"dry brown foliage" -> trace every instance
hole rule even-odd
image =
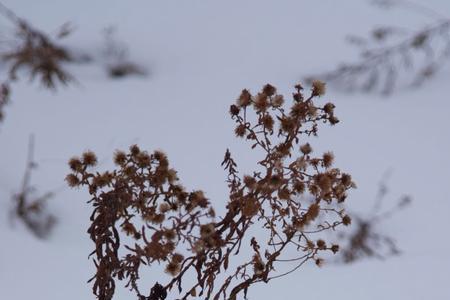
[[[21,220],[32,233],[37,237],[43,239],[49,236],[56,222],[56,217],[49,213],[46,208],[47,202],[53,195],[52,191],[36,196],[36,189],[31,184],[31,176],[33,171],[37,166],[37,165],[33,158],[34,148],[34,140],[32,136],[30,139],[28,151],[28,159],[22,185],[20,191],[13,196],[13,200],[15,209],[13,213],[17,218]]]
[[[384,94],[391,94],[400,83],[405,83],[412,87],[417,87],[436,74],[439,69],[443,67],[450,57],[450,17],[414,2],[405,0],[374,0],[374,4],[386,8],[390,8],[396,6],[426,15],[433,18],[433,23],[422,27],[418,30],[410,30],[393,26],[385,26],[375,27],[366,38],[351,36],[347,39],[351,44],[358,47],[360,52],[360,60],[353,62],[343,63],[333,70],[311,76],[306,79],[307,82],[318,78],[335,85],[347,91],[358,91],[367,92],[378,91]]]
[[[235,134],[251,143],[251,148],[261,155],[257,169],[247,175],[239,175],[237,164],[230,151],[226,151],[222,165],[228,173],[227,179],[229,191],[226,213],[219,218],[203,190],[187,191],[179,181],[165,154],[160,151],[147,153],[134,144],[127,152],[118,151],[115,155],[116,169],[102,173],[91,171],[98,161],[95,154],[89,151],[68,161],[72,171],[65,179],[71,187],[87,186],[91,197],[89,201],[94,207],[88,232],[96,248],[92,253],[97,271],[92,280],[94,294],[101,300],[113,299],[117,280],[125,280],[127,286],[141,299],[155,300],[166,298],[169,292],[177,291],[179,299],[236,299],[242,292],[246,297],[249,287],[258,282],[267,282],[295,271],[310,259],[320,266],[323,261],[319,253],[335,253],[340,248],[320,238],[323,232],[333,230],[340,225],[349,225],[351,220],[343,208],[347,191],[355,186],[350,176],[333,167],[333,156],[331,151],[317,157],[312,155],[312,147],[304,140],[317,134],[319,123],[337,124],[338,120],[334,114],[334,104],[316,105],[315,101],[325,93],[325,84],[316,80],[309,95],[305,95],[301,84],[296,85],[292,100],[287,103],[274,87],[268,84],[255,96],[247,90],[243,90],[236,103],[230,107],[231,118],[236,122]],[[162,284],[156,282],[146,297],[139,286],[140,271],[145,266],[150,267],[165,263],[167,274],[173,277]],[[261,227],[263,235],[253,235],[254,229]],[[120,231],[129,237],[121,237]],[[313,196],[302,198],[306,193]],[[162,275],[160,282],[165,281]]]

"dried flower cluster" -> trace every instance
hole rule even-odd
[[[218,218],[205,193],[199,190],[187,191],[179,181],[165,154],[159,151],[147,153],[134,144],[127,152],[118,151],[115,155],[116,170],[101,173],[92,171],[97,161],[95,154],[89,151],[68,161],[72,171],[65,179],[71,187],[87,186],[91,197],[90,202],[94,207],[88,232],[96,248],[92,253],[97,271],[93,278],[93,293],[101,300],[112,300],[117,280],[125,280],[129,288],[134,291],[139,299],[157,300],[165,299],[170,291],[177,290],[179,299],[236,299],[241,292],[246,296],[248,288],[258,282],[267,282],[292,272],[311,259],[319,266],[323,263],[320,253],[337,253],[339,246],[327,242],[321,237],[321,233],[352,222],[343,207],[349,189],[355,187],[351,177],[333,166],[333,154],[329,151],[315,158],[311,144],[306,142],[309,136],[316,136],[319,123],[338,124],[333,104],[315,105],[316,99],[325,93],[325,83],[314,81],[310,94],[306,95],[301,84],[296,85],[292,100],[286,100],[272,85],[266,84],[260,93],[253,94],[243,89],[236,103],[230,106],[231,117],[236,122],[235,135],[252,143],[252,148],[263,154],[256,171],[240,176],[235,161],[227,149],[222,165],[228,172],[229,198],[224,216]],[[166,272],[171,278],[165,284],[155,283],[146,297],[139,286],[139,272],[143,266],[151,266],[164,263]],[[265,236],[252,236],[251,229],[262,226]],[[121,240],[121,231],[136,241],[127,244]],[[247,260],[242,245],[250,251]],[[288,253],[296,253],[296,257],[287,257]],[[288,268],[284,273],[276,270]]]
[[[361,59],[353,63],[345,63],[340,65],[335,69],[321,74],[317,74],[306,79],[307,83],[312,79],[319,78],[344,89],[348,91],[361,91],[365,92],[378,91],[384,94],[390,94],[399,84],[405,84],[415,87],[420,85],[426,80],[434,76],[439,69],[448,61],[450,54],[450,18],[419,4],[404,0],[378,0],[373,3],[386,8],[390,8],[396,5],[433,17],[435,21],[431,26],[424,26],[419,30],[409,30],[392,26],[383,26],[374,28],[368,38],[352,36],[347,40],[360,48]]]

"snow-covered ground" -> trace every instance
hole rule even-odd
[[[118,28],[118,37],[129,45],[131,58],[149,68],[150,77],[109,80],[101,67],[101,55],[96,56],[97,64],[68,67],[79,83],[52,93],[24,79],[13,86],[12,102],[6,109],[6,120],[0,127],[0,299],[10,300],[93,299],[90,286],[86,282],[93,272],[92,262],[86,258],[93,247],[86,232],[90,210],[86,191],[66,188],[63,179],[68,172],[67,159],[87,149],[95,151],[99,156],[102,169],[111,166],[112,152],[135,143],[148,150],[159,148],[165,151],[186,187],[203,189],[216,206],[226,205],[225,172],[219,167],[225,150],[229,146],[242,170],[249,170],[252,157],[247,145],[234,138],[233,127],[227,109],[244,87],[256,92],[266,83],[271,83],[288,96],[294,84],[304,75],[334,68],[338,62],[354,58],[356,51],[343,41],[348,33],[365,35],[374,25],[389,24],[417,28],[430,21],[425,17],[402,10],[378,10],[362,0],[286,1],[250,0],[244,1],[130,1],[4,0],[4,4],[39,28],[51,32],[67,21],[73,22],[78,30],[67,40],[68,44],[91,53],[99,53],[103,44],[101,30],[113,24]],[[352,174],[359,188],[351,193],[347,203],[352,210],[363,211],[372,207],[380,178],[387,169],[392,168],[389,199],[395,200],[404,193],[413,197],[413,205],[382,226],[382,230],[395,238],[404,254],[385,261],[367,260],[348,266],[329,265],[319,269],[312,263],[291,275],[268,285],[258,284],[249,293],[250,299],[429,299],[450,300],[450,241],[448,237],[450,226],[450,127],[449,122],[450,67],[446,67],[430,82],[417,90],[399,90],[389,98],[374,94],[345,94],[330,87],[324,101],[334,101],[341,123],[334,127],[323,127],[313,145],[318,150],[332,149],[336,157],[336,164]],[[11,204],[10,197],[19,187],[25,167],[28,138],[33,133],[36,139],[35,157],[40,166],[32,180],[40,190],[56,190],[57,194],[50,202],[51,209],[60,219],[50,241],[38,241],[17,221],[13,225],[7,220]],[[450,16],[450,0],[421,0],[424,4]],[[126,290],[119,290],[116,299],[131,299]]]

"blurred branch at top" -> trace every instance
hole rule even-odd
[[[450,17],[442,15],[428,7],[406,0],[373,0],[373,4],[383,9],[402,8],[423,15],[432,19],[431,24],[421,26],[419,30],[413,30],[391,26],[381,26],[373,28],[367,37],[352,36],[348,37],[348,42],[359,48],[360,56],[359,61],[342,63],[332,70],[308,76],[306,80],[321,79],[346,91],[377,92],[384,94],[390,94],[398,87],[402,85],[417,87],[421,85],[427,80],[435,76],[438,70],[450,59]]]

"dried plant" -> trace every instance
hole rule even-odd
[[[390,8],[394,6],[399,6],[419,12],[433,17],[433,24],[424,26],[418,30],[411,30],[390,26],[375,27],[368,38],[364,38],[352,36],[348,39],[352,44],[359,47],[361,59],[355,62],[341,64],[335,70],[307,77],[307,81],[318,78],[326,81],[348,91],[360,91],[367,92],[378,91],[384,94],[390,94],[399,84],[407,84],[413,87],[419,86],[426,80],[434,76],[439,69],[447,62],[450,56],[450,18],[442,15],[428,8],[413,2],[404,0],[375,0],[374,3],[381,7]]]
[[[293,272],[310,259],[320,266],[323,262],[322,253],[336,253],[339,247],[320,238],[322,233],[351,223],[351,218],[345,213],[344,206],[347,191],[354,187],[351,176],[333,167],[333,154],[329,151],[318,157],[312,156],[312,148],[306,139],[317,135],[319,123],[337,124],[338,120],[334,114],[334,105],[330,103],[320,106],[315,105],[315,99],[325,93],[325,84],[316,80],[307,98],[300,84],[296,85],[292,103],[286,104],[284,98],[269,83],[255,95],[244,89],[235,104],[230,107],[231,118],[236,122],[235,134],[252,143],[251,148],[262,155],[255,170],[247,175],[239,175],[237,164],[230,151],[226,151],[222,165],[228,173],[229,200],[224,215],[218,218],[213,207],[203,191],[197,190],[188,192],[178,180],[176,171],[170,166],[167,156],[161,150],[150,153],[143,151],[136,145],[131,146],[128,152],[115,152],[116,169],[102,173],[92,171],[98,160],[91,150],[68,161],[72,171],[65,179],[71,187],[87,186],[91,197],[89,201],[94,207],[88,232],[96,248],[92,253],[97,271],[93,278],[93,293],[101,300],[112,300],[117,280],[125,280],[127,286],[141,299],[155,300],[164,298],[175,289],[179,299],[236,299],[242,292],[246,298],[248,288],[258,282],[267,282]],[[140,270],[145,266],[150,267],[164,263],[166,273],[172,277],[163,284],[156,282],[147,297],[143,295],[139,286]],[[260,226],[265,236],[254,236],[252,231]],[[250,245],[248,258],[241,245]],[[302,200],[302,194],[313,195],[309,200]],[[127,239],[121,238],[121,230],[127,235]],[[131,238],[134,242],[123,242]]]
[[[383,259],[390,256],[399,254],[400,252],[393,238],[380,232],[380,223],[382,223],[409,205],[411,201],[410,196],[403,196],[399,199],[394,207],[388,210],[382,210],[383,202],[389,191],[387,182],[389,171],[380,183],[378,192],[374,202],[373,208],[368,216],[363,216],[360,214],[352,213],[352,217],[354,221],[353,228],[350,232],[341,232],[341,239],[348,242],[342,246],[338,259],[339,262],[350,263],[366,258],[374,258]]]
[[[116,34],[116,29],[113,27],[109,27],[104,31],[105,41],[105,46],[104,55],[107,60],[107,64],[106,68],[108,76],[112,78],[121,78],[126,77],[131,75],[138,76],[146,76],[147,74],[145,68],[129,60],[129,51],[128,47],[125,43],[117,41]]]
[[[22,186],[19,192],[13,196],[14,206],[14,215],[22,221],[26,226],[36,237],[44,239],[49,236],[56,222],[56,218],[52,214],[48,213],[46,208],[47,202],[54,195],[51,191],[38,196],[35,195],[36,189],[31,184],[31,176],[33,171],[37,166],[33,158],[34,148],[34,140],[32,136],[29,142],[28,157],[25,174],[24,175]]]
[[[16,33],[14,37],[16,42],[11,49],[1,54],[1,59],[9,65],[9,79],[13,81],[17,79],[17,71],[21,68],[26,68],[29,74],[31,79],[38,77],[41,83],[48,88],[56,88],[57,83],[65,84],[73,78],[63,69],[63,64],[72,60],[71,56],[66,48],[56,43],[52,38],[41,31],[33,27],[27,22],[24,19],[20,18],[0,2],[0,14],[12,22],[15,26]],[[70,34],[70,28],[67,24],[62,26],[57,35],[57,38],[62,38]]]

